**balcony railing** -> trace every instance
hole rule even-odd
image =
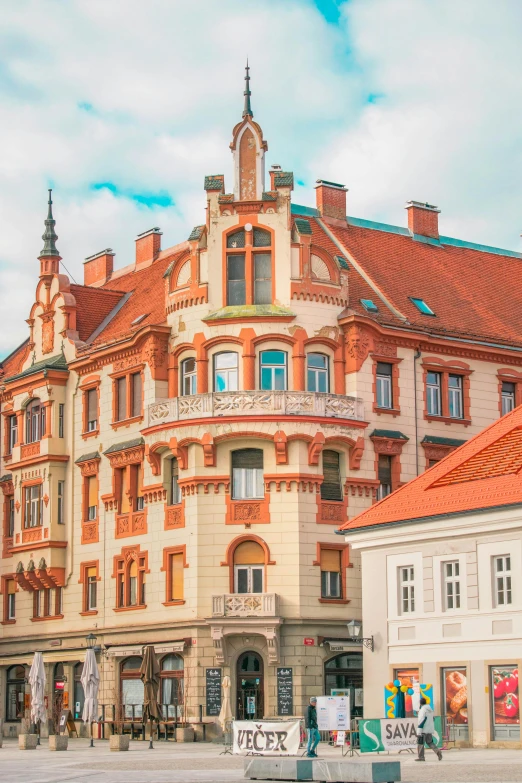
[[[364,420],[364,405],[362,399],[350,396],[313,392],[291,391],[242,391],[240,392],[219,392],[185,396],[157,401],[148,406],[148,427],[166,422],[205,417],[224,417],[228,416],[265,414],[330,417],[334,418]]]
[[[234,594],[216,595],[212,596],[212,617],[276,617],[279,613],[279,595],[267,593],[254,594],[239,593],[241,594]]]

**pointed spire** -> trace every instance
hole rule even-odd
[[[246,88],[244,92],[244,109],[242,115],[243,118],[247,116],[253,117],[250,99],[251,95],[250,86],[250,81],[248,60],[247,58],[246,69],[245,67],[246,74],[245,76]]]
[[[52,189],[49,189],[48,206],[48,213],[45,221],[45,230],[42,238],[44,241],[44,245],[39,257],[55,257],[60,258],[59,252],[55,243],[58,238],[54,229],[56,221],[54,220],[52,210]]]

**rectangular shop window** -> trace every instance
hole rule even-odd
[[[403,614],[413,613],[415,610],[415,598],[414,575],[414,566],[403,566],[399,568],[400,613]]]
[[[501,395],[501,402],[502,416],[510,412],[514,409],[515,405],[515,394],[516,388],[515,383],[509,382],[502,382]]]
[[[7,620],[15,620],[16,613],[15,608],[16,597],[15,593],[16,589],[16,584],[14,580],[10,578],[6,584],[7,593],[6,612],[7,616],[6,617]]]
[[[378,500],[381,500],[392,492],[392,458],[388,455],[378,454],[378,474],[379,486],[377,490],[377,496]]]
[[[232,495],[233,499],[247,499],[264,498],[263,464],[263,451],[259,449],[243,449],[232,452]]]
[[[459,419],[463,418],[463,393],[462,389],[463,385],[462,380],[463,382],[462,376],[450,374],[448,380],[449,410],[449,414],[451,418]]]
[[[170,554],[170,594],[167,599],[171,601],[184,599],[184,557],[182,552]]]
[[[444,607],[447,610],[459,609],[461,605],[460,574],[460,564],[457,559],[456,561],[443,562]]]
[[[131,374],[130,378],[131,384],[132,394],[131,413],[131,417],[137,417],[141,415],[142,409],[142,376],[140,372]]]
[[[341,560],[341,550],[322,549],[320,557],[321,581],[321,598],[342,598]]]
[[[93,611],[97,609],[97,570],[95,566],[91,566],[86,569],[86,578],[87,582],[86,595],[86,611]]]
[[[427,414],[434,416],[441,416],[441,373],[428,371],[426,378],[426,388],[427,410]]]
[[[88,510],[87,517],[89,521],[96,520],[98,515],[98,476],[89,476],[87,479],[87,506]]]
[[[64,438],[64,404],[60,402],[58,410],[58,438]]]
[[[392,380],[392,365],[388,363],[378,362],[376,369],[376,380],[377,402],[377,406],[381,408],[393,409]]]
[[[232,306],[240,306],[246,304],[245,258],[244,254],[232,254],[227,256],[227,305]]]
[[[116,408],[117,414],[117,421],[124,421],[127,417],[127,377],[117,378],[116,384],[117,402]]]
[[[65,481],[63,480],[58,480],[57,485],[57,524],[65,524]]]
[[[512,604],[512,586],[511,563],[511,559],[509,555],[494,556],[493,560],[494,568],[495,602],[496,607],[502,607]]]
[[[315,392],[321,392],[325,393],[329,391],[329,361],[328,356],[318,353],[309,353],[307,356],[307,385],[308,391]]]
[[[322,454],[323,468],[323,481],[320,489],[321,499],[329,501],[343,501],[343,490],[341,482],[340,467],[340,456],[338,452],[330,450],[324,450]]]
[[[272,278],[271,257],[271,253],[256,253],[254,256],[254,304],[272,304]]]
[[[86,392],[87,416],[87,433],[96,430],[98,426],[98,389],[91,389]],[[126,379],[118,379],[122,381]]]

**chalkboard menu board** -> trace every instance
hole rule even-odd
[[[206,668],[206,712],[207,716],[218,716],[221,709],[221,688],[222,672],[221,668]]]
[[[283,668],[277,668],[277,693],[278,715],[282,716],[289,715],[293,715],[293,672],[292,668],[285,667]]]

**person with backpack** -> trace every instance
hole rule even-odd
[[[436,746],[433,740],[434,726],[434,717],[433,710],[425,698],[421,698],[420,703],[421,706],[418,715],[417,741],[418,751],[418,758],[414,761],[425,762],[425,744],[435,752],[439,760],[442,760],[442,752]]]

